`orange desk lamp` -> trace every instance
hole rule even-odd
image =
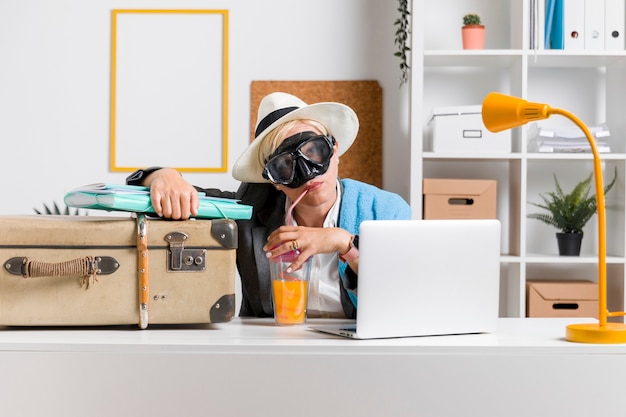
[[[566,327],[566,339],[573,342],[592,343],[626,343],[626,323],[607,323],[607,317],[624,316],[625,312],[607,312],[606,260],[606,221],[604,188],[600,157],[593,137],[587,126],[580,119],[568,112],[560,109],[552,108],[546,104],[529,102],[519,98],[496,93],[490,93],[484,99],[482,109],[482,119],[486,128],[492,132],[496,132],[521,126],[529,122],[546,119],[555,114],[561,115],[573,121],[584,133],[591,147],[593,155],[598,224],[598,283],[599,323],[570,324]]]

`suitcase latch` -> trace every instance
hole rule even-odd
[[[192,271],[204,271],[206,268],[206,249],[185,248],[185,243],[188,239],[188,235],[181,232],[172,232],[166,235],[165,239],[169,244],[167,269],[169,272]]]

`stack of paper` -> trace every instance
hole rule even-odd
[[[64,198],[65,204],[70,207],[90,209],[98,209],[110,211],[120,211],[150,213],[155,213],[150,200],[150,191],[148,187],[114,184],[96,183],[77,188],[67,193]],[[240,204],[238,200],[210,197],[199,195],[200,203],[197,218],[208,218],[215,219],[219,218],[240,219],[250,219],[252,215],[252,206]]]
[[[591,146],[589,142],[581,129],[576,126],[552,128],[542,127],[534,123],[529,126],[528,134],[529,140],[529,150],[539,152],[574,152],[578,153],[583,152],[591,152]],[[601,153],[610,153],[610,147],[604,139],[610,137],[610,133],[606,125],[601,125],[597,126],[590,126],[589,129],[594,137],[597,150]]]

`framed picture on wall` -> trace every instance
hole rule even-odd
[[[112,10],[111,46],[110,171],[132,171],[140,167],[156,165],[174,167],[183,172],[227,172],[228,118],[228,10]]]

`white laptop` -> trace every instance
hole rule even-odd
[[[498,220],[387,220],[365,221],[360,225],[359,240],[359,265],[357,318],[355,324],[319,325],[310,327],[315,330],[360,339],[461,334],[494,332],[498,316],[501,226]]]

